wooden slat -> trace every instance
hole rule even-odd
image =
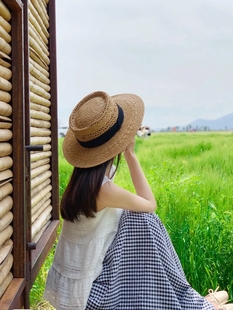
[[[0,101],[0,115],[9,116],[12,114],[12,108],[8,103]]]
[[[2,101],[6,103],[9,103],[11,100],[11,96],[8,92],[0,90],[0,101]]]
[[[9,140],[11,139],[13,135],[12,136],[12,131],[7,129],[0,129],[0,141],[4,141],[4,142]]]
[[[43,209],[43,204],[47,204],[48,205],[47,201],[51,198],[52,195],[50,191],[49,193],[48,193],[33,207],[31,211],[32,216],[34,216],[34,214],[38,212],[42,207]]]
[[[34,169],[40,166],[42,166],[46,164],[49,164],[50,162],[50,158],[43,158],[45,159],[38,160],[34,162],[31,162],[31,169]]]
[[[12,310],[18,308],[18,309],[22,308],[23,304],[22,295],[23,290],[25,286],[26,282],[25,278],[14,278],[8,287],[7,291],[5,293],[1,299],[0,303],[1,309],[7,309]]]
[[[32,208],[42,200],[47,194],[51,192],[52,188],[52,187],[53,186],[49,185],[47,186],[40,191],[42,192],[40,192],[31,199],[31,204]]]
[[[34,177],[31,181],[31,189],[35,188],[36,186],[47,179],[51,177],[52,173],[51,170],[49,170],[45,171],[45,172],[41,174],[36,177]]]
[[[34,210],[35,208],[32,209],[32,223],[34,223],[34,222],[39,216],[47,207],[51,205],[51,199],[49,199],[47,200],[43,203],[39,209],[35,210],[35,213]]]
[[[0,266],[0,287],[1,285],[4,281],[9,273],[12,267],[13,263],[13,256],[11,253],[4,261]]]
[[[31,285],[32,285],[44,261],[48,254],[56,239],[57,235],[57,229],[59,225],[59,220],[53,220],[49,226],[46,230],[41,238],[37,244],[36,248],[37,249],[32,252],[32,264],[33,272],[31,280]]]
[[[0,232],[0,246],[2,246],[5,242],[6,241],[11,237],[13,233],[13,229],[12,226],[9,225],[9,226],[4,229],[4,230]]]
[[[12,152],[12,145],[10,143],[6,142],[0,142],[0,155],[1,157],[4,156],[10,155]]]
[[[6,213],[12,209],[13,204],[13,200],[11,196],[7,196],[1,200],[0,203],[0,217],[3,217]]]
[[[39,216],[32,224],[32,240],[36,235],[46,223],[50,220],[51,216],[52,207],[50,204]]]
[[[13,275],[10,271],[5,278],[3,282],[0,286],[0,299],[6,290],[8,286],[9,286],[13,279]]]
[[[0,15],[7,21],[9,21],[11,18],[11,14],[9,10],[4,3],[0,0]]]
[[[0,157],[0,171],[3,171],[10,168],[11,166],[12,168],[13,162],[13,161],[11,157],[10,156],[6,156],[4,157]]]
[[[0,248],[0,264],[2,264],[5,259],[11,252],[13,248],[13,241],[10,239],[8,239]]]
[[[31,145],[43,145],[51,142],[51,137],[31,137]]]
[[[9,211],[10,212],[8,212],[1,218],[0,219],[0,232],[2,231],[9,226],[13,219],[13,213]]]

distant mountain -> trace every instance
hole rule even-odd
[[[199,129],[201,127],[207,127],[211,130],[226,130],[233,129],[233,113],[232,113],[230,114],[229,114],[214,120],[198,119],[190,123],[190,126],[191,124],[192,128],[196,128],[198,125]]]

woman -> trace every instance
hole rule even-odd
[[[144,111],[143,101],[137,95],[127,94],[117,95],[111,97],[103,92],[95,92],[82,99],[72,112],[69,121],[69,129],[63,142],[63,153],[68,162],[74,166],[73,174],[61,200],[61,215],[64,219],[62,231],[58,243],[53,264],[49,272],[44,297],[57,309],[85,309],[89,310],[100,309],[148,310],[153,309],[232,309],[230,305],[222,306],[226,303],[228,296],[226,292],[212,292],[205,298],[201,296],[188,284],[177,256],[165,229],[158,217],[154,213],[156,206],[155,199],[134,152],[134,138],[142,122]],[[129,168],[136,194],[129,192],[113,183],[113,177],[117,169],[121,152],[123,153]],[[112,165],[116,161],[116,168]]]

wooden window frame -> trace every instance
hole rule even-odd
[[[52,191],[52,221],[36,245],[31,243],[31,204],[30,154],[25,147],[30,145],[30,114],[29,79],[29,51],[28,28],[28,0],[3,0],[4,4],[10,9],[12,16],[11,23],[12,29],[11,33],[12,39],[12,97],[12,126],[13,136],[12,140],[13,150],[12,154],[13,160],[13,212],[14,216],[13,225],[13,255],[14,259],[13,270],[13,280],[0,300],[0,309],[5,310],[12,310],[16,308],[30,308],[29,296],[30,290],[42,265],[55,241],[59,222],[59,185],[58,162],[58,135],[57,104],[57,78],[56,55],[56,33],[55,10],[55,0],[50,0],[48,6],[48,13],[50,17],[49,40],[50,64],[49,69],[51,85],[51,146],[52,156],[50,160],[52,175],[51,179]]]

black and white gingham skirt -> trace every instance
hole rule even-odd
[[[176,310],[180,309],[185,310],[201,310],[214,309],[214,307],[210,304],[192,288],[187,281],[178,257],[176,253],[164,226],[156,214],[138,213],[128,211],[124,211],[121,217],[118,231],[113,241],[106,254],[103,264],[103,271],[93,283],[92,288],[87,303],[86,310],[146,310]]]

